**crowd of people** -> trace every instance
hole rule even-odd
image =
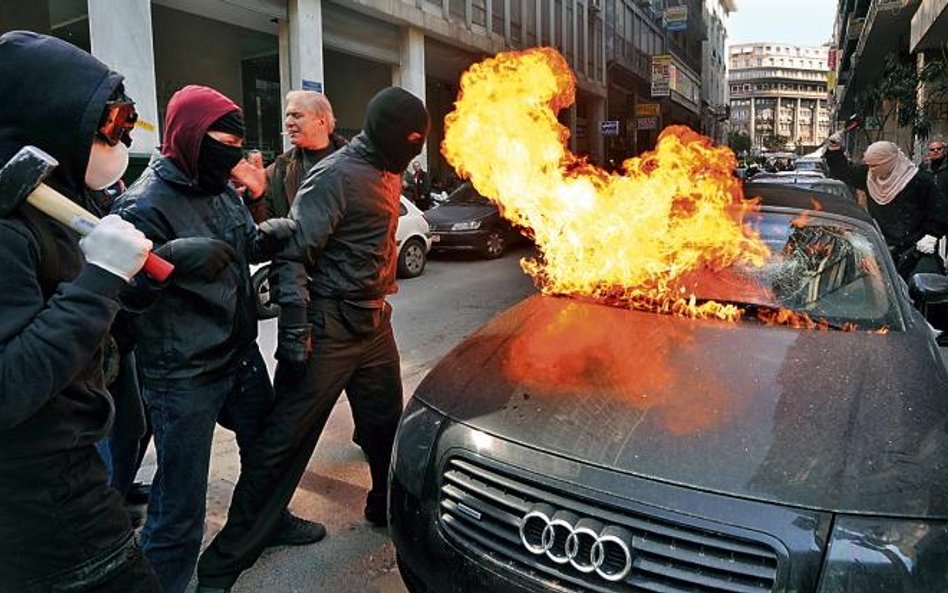
[[[126,189],[115,191],[125,170],[137,115],[119,74],[77,47],[50,36],[18,31],[0,37],[0,164],[31,145],[59,161],[46,183],[74,203],[103,217],[84,237],[25,204],[0,217],[0,292],[0,551],[0,592],[48,592],[183,593],[197,568],[199,592],[226,592],[268,546],[315,543],[327,535],[324,525],[292,515],[286,509],[335,403],[345,389],[372,478],[363,513],[372,526],[387,526],[386,478],[402,404],[400,364],[386,296],[395,292],[396,231],[403,172],[424,147],[430,121],[423,101],[403,89],[389,86],[368,103],[363,130],[348,143],[335,135],[332,107],[323,94],[297,90],[286,97],[285,128],[293,147],[268,167],[242,153],[246,133],[241,108],[215,89],[190,84],[169,99],[160,147],[143,174]],[[212,438],[216,424],[235,432],[242,466],[225,526],[201,554]],[[280,312],[275,376],[272,384],[257,344],[256,298],[248,265],[272,259],[271,287]],[[158,462],[139,539],[123,504],[141,460],[142,438],[151,432]],[[175,266],[169,278],[159,281],[141,272],[150,250]]]

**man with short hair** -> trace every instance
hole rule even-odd
[[[936,183],[943,194],[948,195],[948,159],[946,159],[946,141],[944,137],[940,135],[936,135],[931,138],[927,145],[927,156],[926,161],[922,168],[928,171],[934,176]]]
[[[266,169],[267,189],[262,198],[252,202],[250,207],[254,220],[261,222],[269,218],[286,216],[306,173],[322,159],[346,144],[346,140],[334,133],[335,121],[331,104],[324,94],[313,91],[290,91],[286,97],[284,128],[294,147],[279,156]]]

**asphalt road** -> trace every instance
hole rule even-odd
[[[277,548],[266,551],[257,564],[240,578],[233,593],[401,593],[405,591],[394,563],[394,550],[385,530],[371,527],[362,517],[363,502],[369,485],[368,469],[360,450],[351,442],[352,418],[344,397],[338,402],[289,508],[297,515],[325,523],[329,533],[324,541],[311,546]],[[484,261],[472,256],[444,255],[430,261],[422,277],[401,281],[399,293],[390,299],[394,309],[393,323],[402,359],[402,375],[406,401],[428,370],[451,348],[492,317],[535,291],[530,280],[520,269],[519,260],[532,254],[526,248],[512,251],[497,261]],[[222,525],[239,468],[236,444],[230,431],[217,428],[211,462],[205,540],[205,546]],[[259,343],[272,374],[276,330],[275,321],[262,322]],[[142,473],[148,479],[154,471],[154,450],[146,458]]]

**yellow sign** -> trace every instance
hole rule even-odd
[[[658,103],[640,103],[635,106],[635,113],[636,117],[656,117],[661,115],[661,105]]]

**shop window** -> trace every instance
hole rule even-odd
[[[0,0],[0,13],[4,14],[0,33],[12,30],[28,30],[57,37],[90,53],[91,47],[87,4],[87,0],[48,0],[29,2],[21,0]]]

